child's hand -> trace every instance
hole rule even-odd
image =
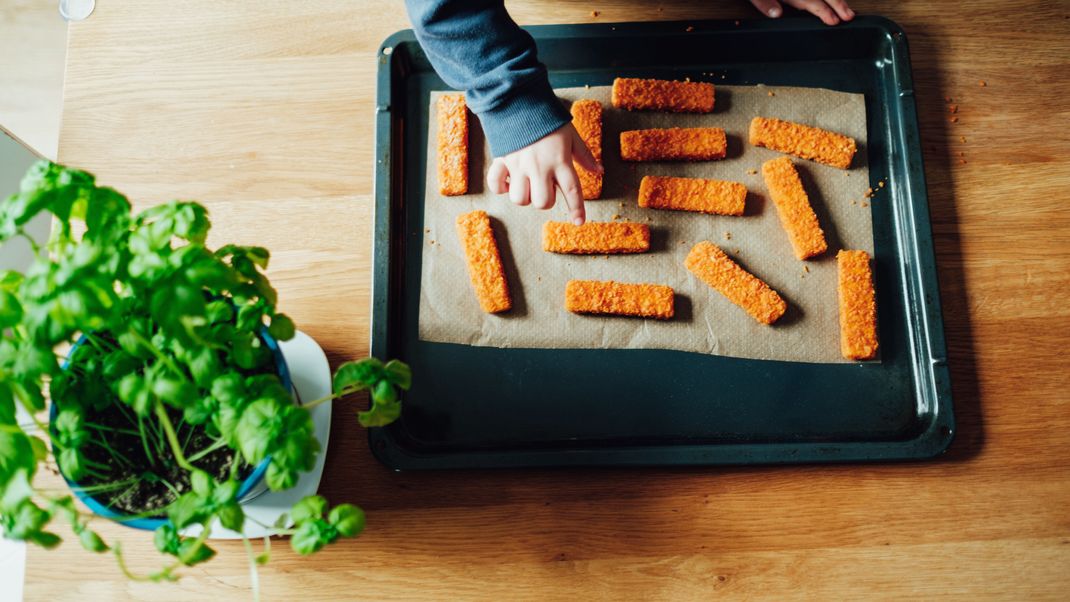
[[[849,21],[854,18],[855,14],[845,0],[783,0],[784,3],[798,9],[807,11],[818,17],[827,25],[836,25],[843,21]],[[784,13],[779,0],[750,0],[753,5],[764,14],[772,18],[778,18]]]
[[[530,145],[507,155],[493,159],[487,175],[487,185],[494,194],[509,193],[510,200],[521,206],[531,204],[540,210],[554,207],[557,189],[561,190],[568,206],[571,222],[581,226],[585,220],[585,210],[578,177],[573,164],[573,160],[586,169],[601,173],[602,169],[571,124],[567,124]]]

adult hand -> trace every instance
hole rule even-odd
[[[798,9],[807,11],[818,17],[827,25],[836,25],[843,21],[849,21],[854,18],[855,14],[845,0],[783,0],[783,3]],[[764,14],[772,18],[779,18],[783,13],[781,2],[777,0],[749,0],[753,5]]]

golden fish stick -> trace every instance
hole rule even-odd
[[[721,128],[668,128],[625,131],[620,133],[621,159],[627,161],[643,161],[676,160],[697,161],[722,159],[726,156],[727,142],[725,131]]]
[[[569,312],[588,314],[603,314],[664,319],[672,318],[674,314],[674,290],[668,286],[652,284],[632,284],[609,281],[595,281],[571,280],[566,285],[566,308]]]
[[[733,261],[717,246],[704,240],[693,247],[685,260],[685,267],[704,282],[743,309],[760,323],[772,324],[786,312],[787,305],[780,295],[761,280],[745,270]]]
[[[848,169],[856,151],[856,141],[848,136],[811,126],[772,118],[757,117],[752,120],[749,130],[750,144],[767,148],[844,169]]]
[[[709,83],[630,78],[616,78],[613,83],[611,98],[614,107],[630,110],[654,110],[678,112],[708,113],[713,110],[715,102],[715,92],[714,85]]]
[[[646,176],[641,179],[638,201],[640,207],[656,209],[689,211],[725,215],[743,216],[747,189],[742,183],[705,179],[677,177]]]
[[[580,136],[596,160],[601,164],[602,158],[602,105],[599,101],[585,99],[574,102],[571,107],[571,112],[573,119],[573,124]],[[574,161],[574,166],[580,181],[583,200],[589,200],[598,199],[602,194],[603,175],[587,170]]]
[[[864,360],[873,359],[876,355],[878,347],[876,324],[876,304],[874,287],[868,252],[858,250],[841,250],[837,255],[839,316],[841,335],[841,352],[844,358],[854,360]]]
[[[565,222],[551,222],[544,223],[543,232],[543,249],[548,252],[570,254],[598,254],[641,253],[650,249],[650,233],[648,225],[629,222],[588,222],[580,226]]]
[[[480,210],[459,215],[456,222],[458,233],[464,248],[472,286],[482,310],[488,313],[496,313],[509,310],[512,306],[507,282],[497,243],[492,229],[490,219],[486,212]]]
[[[762,172],[769,194],[775,205],[782,225],[788,236],[797,259],[803,260],[822,253],[827,250],[827,243],[795,167],[790,158],[780,157],[766,162],[762,166]]]
[[[463,195],[467,193],[468,187],[468,122],[465,98],[462,94],[449,94],[439,97],[436,105],[438,125],[437,135],[438,157],[437,169],[440,194],[448,196]]]

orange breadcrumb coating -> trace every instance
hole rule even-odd
[[[669,128],[625,131],[620,133],[621,159],[627,161],[686,160],[694,161],[723,159],[726,155],[727,143],[725,132],[722,128]]]
[[[752,120],[749,130],[749,140],[752,145],[765,147],[776,151],[790,154],[843,169],[848,169],[856,150],[856,141],[847,136],[819,128],[772,118],[757,117]]]
[[[782,226],[788,235],[797,258],[801,260],[820,254],[827,250],[827,243],[792,160],[787,157],[781,157],[765,162],[762,166],[762,173],[771,198],[775,204]]]
[[[629,222],[587,222],[581,226],[565,222],[545,222],[543,229],[543,251],[556,253],[579,254],[638,253],[649,251],[650,241],[650,234],[648,225]]]
[[[573,124],[580,136],[596,160],[601,164],[602,156],[602,105],[599,101],[585,99],[574,102],[571,107],[571,112],[573,119]],[[574,166],[580,181],[583,200],[589,200],[598,199],[602,194],[603,174],[588,171],[574,161]]]
[[[442,95],[437,102],[438,130],[437,134],[438,156],[438,163],[437,167],[440,193],[447,196],[464,195],[468,189],[468,123],[465,96],[458,94]]]
[[[672,318],[674,314],[674,290],[668,286],[652,284],[630,284],[611,281],[595,281],[571,280],[566,285],[566,310],[576,313],[597,314],[607,314],[664,319]]]
[[[839,314],[841,335],[841,352],[844,358],[854,360],[865,360],[875,358],[878,347],[876,324],[876,305],[874,288],[868,253],[860,250],[842,250],[837,254]]]
[[[617,78],[613,82],[611,98],[614,107],[630,110],[654,110],[678,112],[707,113],[713,111],[715,100],[714,84],[702,82],[686,82],[651,79]]]
[[[659,209],[691,211],[725,215],[743,215],[747,190],[743,184],[735,182],[692,178],[653,176],[646,176],[641,179],[638,201],[639,207]]]
[[[787,305],[779,294],[758,278],[746,271],[732,260],[717,246],[704,240],[693,247],[685,260],[685,267],[703,281],[740,307],[760,323],[772,324],[785,313]]]
[[[457,230],[465,251],[471,282],[481,308],[488,313],[498,313],[511,309],[511,300],[501,259],[489,217],[485,211],[478,210],[459,215],[456,222]]]

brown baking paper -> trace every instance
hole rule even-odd
[[[483,182],[491,157],[475,118],[471,119],[470,195],[446,198],[437,193],[435,123],[435,94],[431,96],[419,321],[419,335],[422,340],[484,346],[538,348],[660,348],[737,357],[822,363],[843,362],[839,349],[836,252],[842,248],[873,250],[871,213],[865,193],[869,185],[866,157],[866,121],[864,96],[821,89],[751,86],[717,86],[715,112],[703,115],[621,111],[610,106],[610,87],[562,89],[556,93],[567,102],[587,97],[603,102],[604,198],[586,203],[588,221],[630,220],[651,225],[651,250],[643,255],[577,256],[548,254],[541,249],[542,224],[548,220],[568,220],[563,198],[548,212],[511,204],[506,196],[491,195]],[[754,116],[776,117],[826,128],[853,137],[860,146],[850,170],[842,170],[799,159],[794,160],[830,247],[825,254],[807,261],[796,260],[761,177],[761,163],[780,154],[747,144],[748,125]],[[683,261],[693,244],[708,239],[781,294],[788,303],[787,313],[773,326],[764,326],[685,270]],[[667,321],[571,314],[564,309],[565,284],[570,278],[670,285],[676,291],[676,317]],[[458,214],[482,208],[491,215],[513,297],[514,309],[500,315],[483,314],[471,289],[463,251],[454,226]],[[638,183],[645,174],[742,181],[748,188],[745,216],[737,217],[644,209],[637,206]],[[628,163],[619,160],[619,132],[631,129],[703,126],[724,127],[728,137],[727,158],[721,161]]]

